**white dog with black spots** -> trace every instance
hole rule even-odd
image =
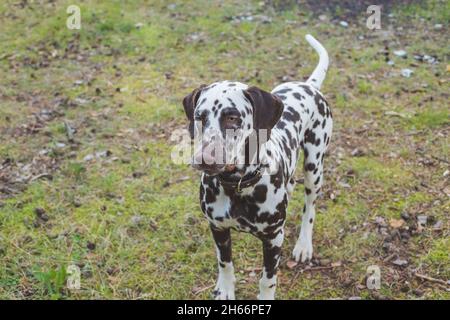
[[[315,204],[323,182],[324,155],[330,142],[333,124],[331,111],[328,104],[319,90],[326,75],[329,62],[328,55],[323,46],[310,35],[305,38],[320,56],[319,64],[306,82],[294,81],[281,84],[274,88],[271,93],[237,82],[223,81],[201,86],[184,98],[183,103],[186,114],[190,122],[189,127],[191,138],[199,141],[193,157],[193,167],[202,171],[200,190],[200,202],[202,211],[208,220],[216,246],[219,274],[214,293],[216,299],[235,299],[235,280],[231,249],[230,229],[252,233],[262,241],[264,266],[260,283],[259,299],[275,299],[275,294],[278,268],[283,240],[287,205],[294,186],[294,174],[301,149],[304,153],[304,173],[305,201],[300,233],[292,254],[295,260],[304,262],[312,258],[313,252],[312,237],[316,211]],[[228,135],[230,131],[237,132],[231,140]],[[254,148],[249,141],[256,143]]]

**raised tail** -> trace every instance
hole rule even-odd
[[[329,59],[328,54],[326,50],[314,37],[309,34],[307,34],[305,38],[311,46],[315,49],[319,56],[319,62],[317,66],[311,75],[306,82],[314,87],[319,90],[326,75],[327,70],[329,65]]]

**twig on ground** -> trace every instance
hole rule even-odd
[[[397,254],[394,253],[388,256],[384,259],[383,258],[383,262],[388,262],[394,258],[394,256],[395,258]]]
[[[215,286],[214,284],[210,285],[199,289],[197,290],[193,290],[193,294],[196,295],[200,294],[200,293],[205,291]]]
[[[33,182],[34,181],[42,178],[46,178],[50,180],[54,177],[49,173],[43,173],[38,175],[37,175],[31,178],[30,178],[29,182]]]
[[[425,275],[417,273],[414,273],[414,276],[423,280],[429,281],[432,282],[441,284],[445,286],[449,286],[449,285],[446,281],[439,279],[435,278]]]
[[[334,266],[321,266],[303,269],[299,269],[294,276],[294,277],[292,280],[292,281],[291,285],[289,289],[290,291],[295,284],[295,282],[301,273],[308,272],[321,271],[326,270],[330,270],[336,268],[344,266],[342,265],[338,265]]]

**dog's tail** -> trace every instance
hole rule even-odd
[[[311,46],[315,49],[319,56],[319,62],[317,66],[311,75],[306,82],[314,87],[319,90],[326,75],[327,70],[329,65],[329,59],[328,54],[326,50],[314,37],[309,34],[307,34],[305,38]]]

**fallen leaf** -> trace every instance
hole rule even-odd
[[[335,262],[331,263],[331,267],[338,267],[342,266],[342,262],[340,261]]]
[[[404,225],[405,221],[402,219],[390,219],[390,222],[389,223],[392,228],[396,229],[400,228]]]
[[[288,260],[286,264],[289,269],[292,269],[296,267],[297,266],[297,262],[296,262],[293,260]]]

